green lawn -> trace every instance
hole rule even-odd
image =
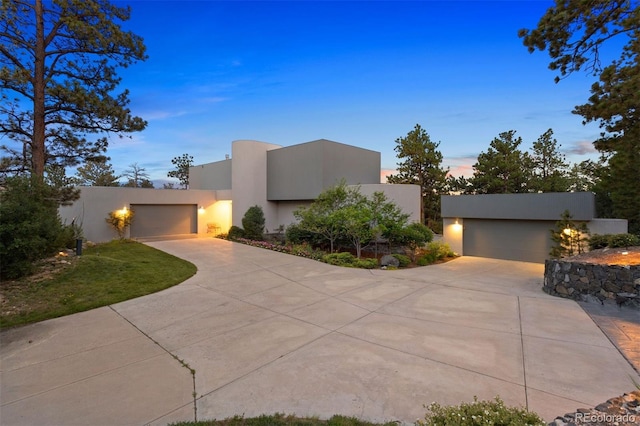
[[[83,255],[78,258],[68,258],[71,263],[50,274],[52,276],[42,279],[42,274],[0,284],[1,305],[0,328],[4,328],[41,321],[112,304],[156,292],[182,282],[196,273],[196,267],[191,263],[140,243],[128,240],[114,240],[114,241],[85,249]]]

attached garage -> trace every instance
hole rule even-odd
[[[465,255],[532,262],[544,262],[551,249],[550,230],[556,225],[551,221],[499,220],[477,219],[464,219],[463,228],[463,246]]]
[[[186,234],[193,234],[197,233],[197,224],[198,220],[197,205],[193,204],[175,204],[171,205],[151,204],[131,204],[131,209],[136,213],[130,228],[130,234],[132,238],[139,238]]]
[[[564,211],[568,209],[576,222],[585,222],[594,233],[595,209],[594,193],[578,192],[575,193],[544,193],[468,195],[442,196],[441,209],[443,220],[443,238],[455,252],[463,255],[542,263],[548,258],[552,245],[550,230],[554,228]]]

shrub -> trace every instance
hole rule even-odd
[[[398,260],[399,262],[399,267],[406,267],[411,263],[411,259],[408,256],[400,254],[393,254],[392,256]]]
[[[256,205],[249,208],[242,219],[242,226],[244,230],[244,237],[249,239],[256,240],[262,240],[263,238],[265,221],[264,213],[261,206]]]
[[[326,254],[322,257],[322,261],[326,263],[338,266],[349,267],[353,267],[367,269],[375,269],[378,265],[377,259],[357,258],[349,252],[341,252],[337,253]]]
[[[454,255],[448,244],[441,241],[431,241],[427,246],[427,251],[431,252],[435,254],[435,260],[441,260],[447,257],[453,257]]]
[[[347,252],[341,252],[335,253],[327,254],[323,256],[322,261],[329,264],[339,266],[351,266],[356,259],[351,253]]]
[[[569,256],[573,256],[584,252],[586,244],[588,240],[589,231],[585,223],[577,223],[573,221],[571,213],[566,209],[561,215],[561,219],[555,223],[555,229],[551,229],[551,238],[554,244],[549,254],[554,258],[559,258]]]
[[[298,224],[291,224],[286,228],[285,235],[285,241],[289,244],[300,244],[307,243],[315,245],[319,242],[319,238],[317,234],[307,230]]]
[[[235,225],[230,227],[227,237],[230,240],[235,240],[240,238],[244,238],[245,234],[245,231],[241,228]]]
[[[377,268],[378,264],[377,260],[373,258],[359,258],[361,259],[356,259],[356,262],[354,262],[353,267],[355,267],[365,269],[373,269]]]
[[[604,248],[608,246],[608,235],[593,234],[589,239],[589,246],[590,250],[592,250]]]
[[[433,240],[433,232],[426,226],[420,223],[414,222],[398,230],[390,236],[391,241],[397,244],[404,245],[413,248],[419,247]]]
[[[640,238],[636,235],[626,233],[628,234],[615,234],[609,235],[609,247],[613,248],[622,247],[627,247],[640,245]]]
[[[589,248],[592,250],[608,247],[612,248],[636,246],[640,244],[640,237],[633,234],[627,234],[609,234],[603,235],[595,234],[589,238]]]
[[[415,424],[420,426],[441,425],[469,426],[474,425],[514,426],[537,425],[546,425],[546,423],[535,413],[519,408],[505,406],[504,402],[497,396],[494,401],[479,401],[474,397],[474,403],[463,403],[458,406],[444,406],[434,403],[427,407],[429,411],[425,416],[425,420],[418,420]]]
[[[2,261],[2,277],[7,279],[20,277],[32,272],[34,262],[53,254],[63,246],[66,238],[63,226],[57,212],[58,204],[55,197],[55,190],[47,185],[37,178],[23,177],[8,178],[4,183],[4,190],[0,192],[0,257]]]
[[[134,216],[134,211],[125,207],[121,210],[113,211],[108,213],[108,216],[105,220],[117,233],[120,239],[124,239],[126,230],[131,224],[133,220]]]
[[[426,253],[419,257],[417,261],[417,265],[420,266],[425,266],[429,265],[433,263],[437,260],[436,253],[432,252],[426,252]]]

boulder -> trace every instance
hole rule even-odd
[[[388,266],[398,267],[399,265],[399,260],[394,257],[395,256],[389,255],[383,255],[380,261],[380,265],[385,267]]]

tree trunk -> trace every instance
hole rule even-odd
[[[43,176],[46,161],[45,148],[45,61],[44,19],[42,0],[36,0],[35,8],[36,18],[36,35],[35,58],[35,66],[32,83],[34,90],[33,125],[32,150],[32,173],[37,176]]]

